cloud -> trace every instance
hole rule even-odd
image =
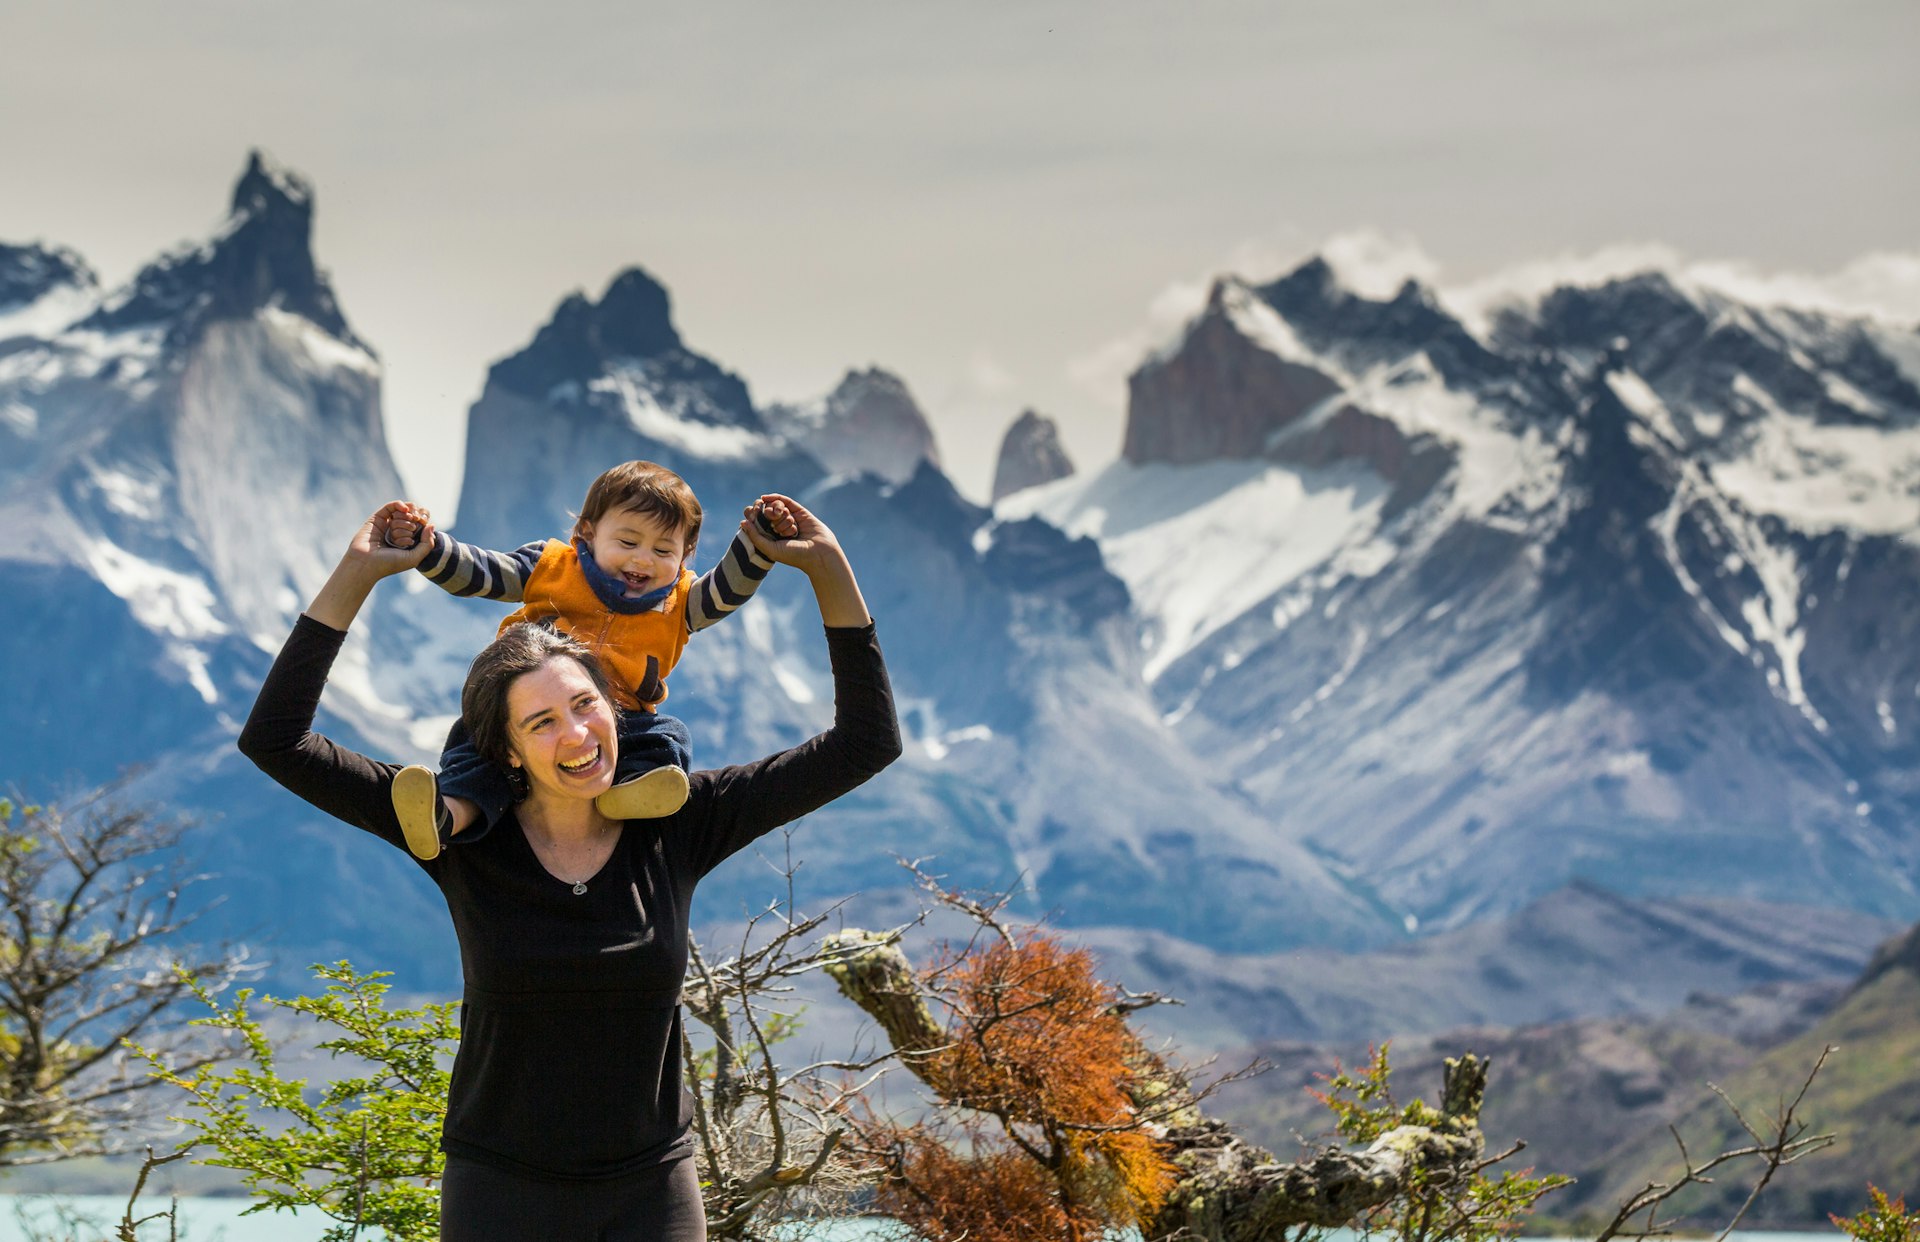
[[[1591,287],[1640,272],[1660,271],[1681,285],[1765,307],[1785,306],[1837,315],[1872,318],[1903,326],[1920,323],[1920,253],[1876,252],[1855,258],[1837,271],[1824,274],[1790,271],[1767,271],[1749,262],[1733,260],[1688,260],[1672,247],[1655,244],[1611,246],[1588,255],[1570,255],[1516,265],[1474,282],[1442,291],[1443,302],[1473,330],[1484,331],[1499,307],[1536,301],[1556,287]]]
[[[1470,330],[1484,335],[1494,315],[1504,307],[1535,302],[1557,287],[1592,287],[1651,269],[1675,274],[1683,263],[1680,254],[1669,246],[1647,243],[1621,243],[1584,255],[1566,253],[1554,258],[1521,262],[1465,284],[1440,289],[1441,300]]]
[[[1414,279],[1425,285],[1435,284],[1440,272],[1440,264],[1425,253],[1411,235],[1386,233],[1371,229],[1356,229],[1337,234],[1326,242],[1319,252],[1347,289],[1368,299],[1385,300],[1394,297],[1407,279]]]
[[[1920,323],[1920,254],[1908,252],[1875,252],[1856,258],[1837,271],[1823,275],[1794,272],[1764,272],[1746,263],[1721,261],[1693,263],[1686,266],[1683,275],[1702,286],[1751,303],[1770,306],[1779,305],[1883,320],[1904,326]]]
[[[1075,387],[1111,411],[1121,412],[1127,404],[1127,377],[1149,357],[1167,348],[1206,304],[1207,295],[1217,277],[1210,276],[1202,279],[1177,281],[1164,286],[1149,302],[1144,325],[1096,346],[1068,360],[1065,373]]]

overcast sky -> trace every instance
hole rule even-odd
[[[569,290],[599,294],[615,271],[637,262],[669,287],[685,341],[745,378],[759,401],[819,396],[848,368],[880,365],[903,376],[934,421],[945,461],[965,490],[984,496],[1001,432],[1024,406],[1055,416],[1083,468],[1112,458],[1121,440],[1125,373],[1217,272],[1269,277],[1336,238],[1341,252],[1462,284],[1509,266],[1617,245],[1659,243],[1690,259],[1919,287],[1920,216],[1920,4],[1637,0],[1605,3],[1001,3],[695,2],[291,0],[11,0],[0,28],[0,240],[72,245],[113,285],[163,249],[211,230],[251,147],[261,146],[316,186],[316,248],[352,324],[384,357],[391,442],[417,498],[451,514],[462,458],[465,414],[491,361],[520,347]]]

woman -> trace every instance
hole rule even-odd
[[[476,658],[463,695],[463,715],[524,780],[525,797],[498,828],[420,863],[447,900],[461,948],[464,987],[462,1031],[443,1134],[442,1238],[447,1242],[685,1241],[705,1238],[687,1098],[681,1085],[679,992],[687,956],[690,898],[699,878],[749,841],[852,790],[900,755],[900,742],[888,680],[867,610],[847,558],[830,530],[790,497],[766,496],[787,503],[800,530],[792,538],[772,542],[747,520],[740,529],[764,554],[807,574],[825,626],[835,685],[835,722],[826,733],[751,764],[692,774],[686,806],[664,819],[616,822],[593,804],[611,782],[617,749],[615,722],[603,674],[584,648],[537,626],[513,626]],[[403,510],[391,504],[369,518],[292,633],[267,678],[239,742],[242,751],[280,784],[327,812],[405,850],[388,791],[398,767],[355,754],[310,731],[323,687],[349,626],[378,580],[412,568],[434,541],[426,536],[406,551],[385,546],[386,528]]]

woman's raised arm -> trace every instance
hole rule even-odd
[[[386,534],[395,523],[425,521],[425,513],[397,501],[372,515],[355,535],[341,561],[294,628],[267,675],[237,743],[240,750],[276,782],[326,812],[405,848],[388,792],[395,769],[339,745],[311,729],[324,688],[349,626],[375,584],[382,578],[412,568],[432,544],[428,535],[406,550],[386,546]]]

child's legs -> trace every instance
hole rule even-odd
[[[514,800],[512,787],[505,772],[497,765],[481,757],[471,742],[463,720],[456,720],[449,734],[440,759],[439,790],[443,798],[462,798],[472,803],[479,812],[479,827],[469,832],[476,837],[500,820]]]
[[[690,735],[683,722],[673,717],[647,711],[631,711],[623,714],[618,734],[619,751],[614,780],[623,783],[662,766],[675,765],[685,771],[691,768]]]

